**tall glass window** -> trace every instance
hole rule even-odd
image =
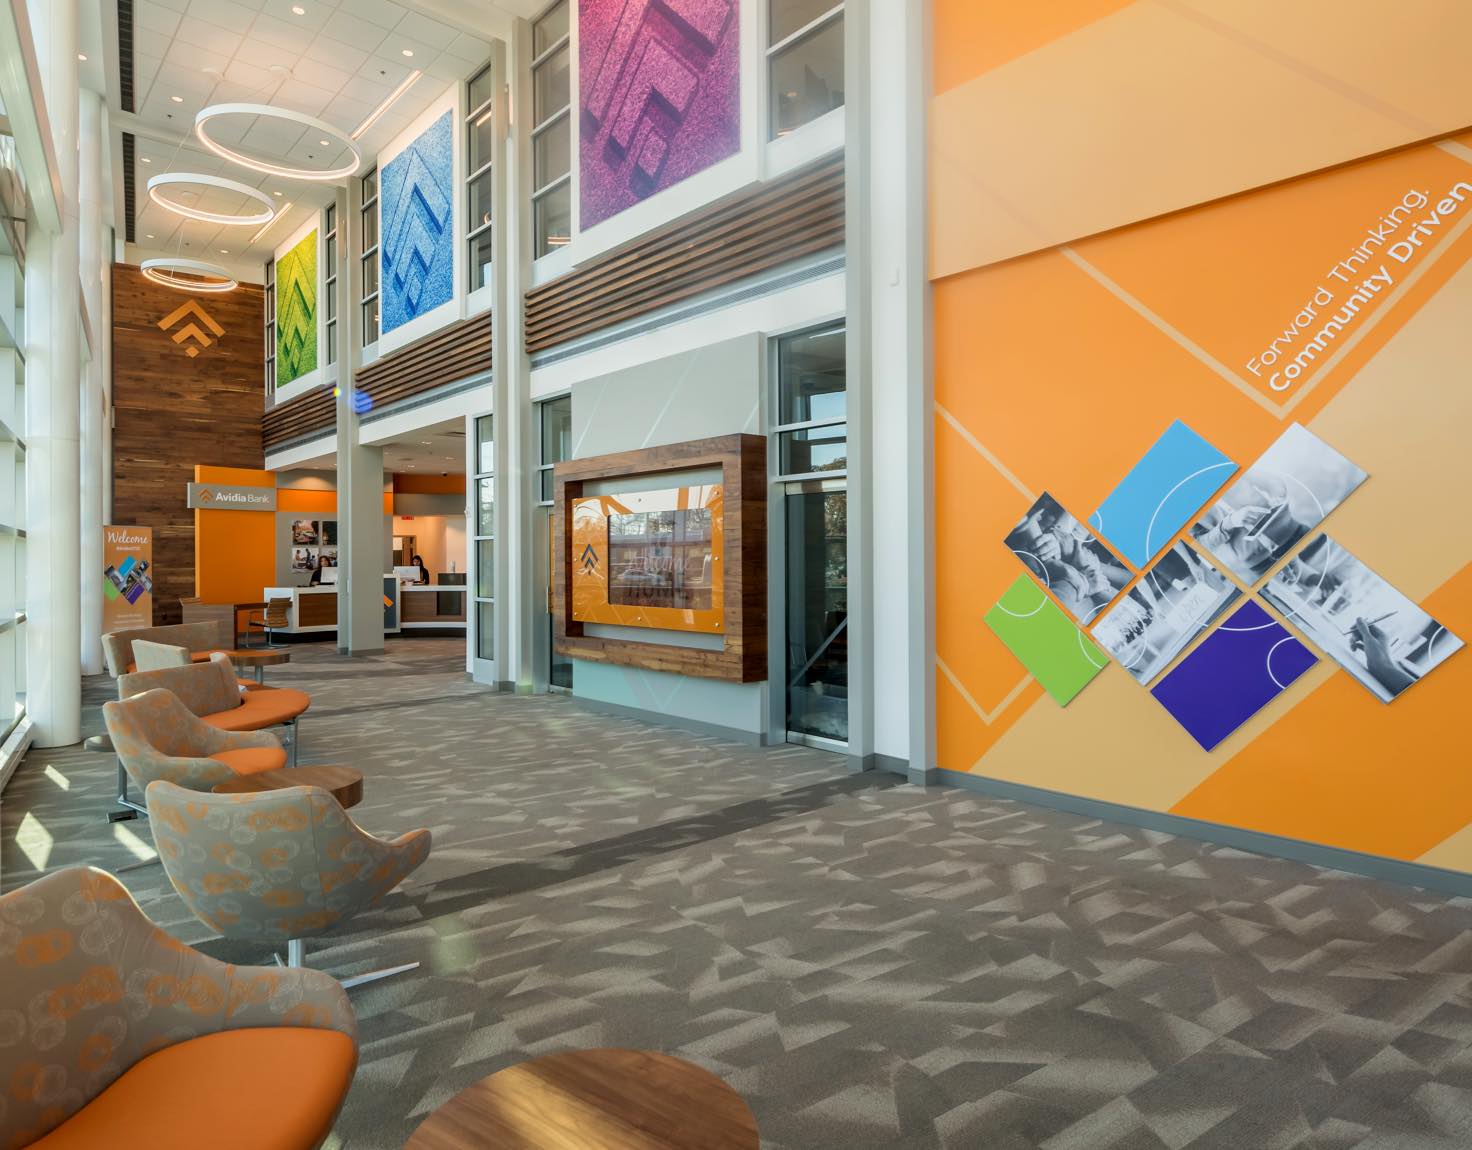
[[[476,658],[488,661],[495,660],[495,544],[496,536],[494,415],[484,415],[475,420],[473,489],[475,494],[474,537],[474,585]]]
[[[0,134],[0,263],[9,266],[0,279],[6,298],[0,298],[0,743],[6,739],[25,714],[26,603],[26,448],[23,439],[24,415],[25,336],[22,313],[27,205],[25,188],[13,138]],[[33,301],[39,314],[44,308],[44,301]]]
[[[534,256],[539,257],[571,241],[571,161],[569,0],[559,0],[533,24],[532,101],[533,198]]]
[[[376,342],[379,334],[378,205],[378,175],[375,167],[361,178],[360,238],[361,245],[359,253],[362,288],[360,303],[361,313],[362,345],[366,347]]]
[[[833,0],[768,0],[768,37],[769,137],[782,137],[844,104],[844,4]]]
[[[323,220],[325,277],[324,288],[326,324],[326,348],[325,363],[330,365],[336,362],[337,348],[336,344],[338,319],[337,302],[337,288],[338,284],[337,261],[338,222],[335,203],[326,207]]]
[[[467,178],[466,197],[468,290],[473,291],[492,284],[492,273],[495,122],[493,118],[495,89],[492,80],[491,64],[487,63],[468,83],[468,103],[471,110],[467,119]]]
[[[542,591],[548,640],[549,662],[549,686],[561,689],[571,689],[573,672],[572,660],[556,652],[555,621],[552,612],[551,580],[552,574],[552,523],[554,488],[554,465],[571,457],[571,396],[565,396],[541,403],[537,406],[539,435],[538,478],[541,512],[540,535],[542,555],[536,568],[544,574]]]
[[[275,299],[275,262],[268,260],[264,266],[264,385],[268,399],[274,395],[276,368],[276,322]]]
[[[849,730],[847,624],[846,370],[845,331],[841,325],[784,337],[776,342],[773,444],[784,525],[785,573],[786,726],[789,740],[847,743]]]

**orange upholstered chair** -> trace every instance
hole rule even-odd
[[[316,1150],[326,1140],[353,1078],[358,1058],[355,1020],[344,990],[330,976],[305,968],[239,967],[216,961],[179,942],[150,922],[118,880],[97,869],[79,867],[56,871],[0,899],[0,1150]]]
[[[298,689],[263,687],[242,691],[229,657],[222,652],[215,652],[208,662],[125,674],[119,678],[119,696],[124,699],[158,688],[170,691],[193,713],[210,726],[222,731],[255,731],[277,726],[287,726],[289,759],[293,766],[296,762],[298,741],[298,719],[310,706],[310,696]]]

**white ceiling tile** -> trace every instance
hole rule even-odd
[[[137,0],[134,10],[134,32],[136,48],[138,32],[145,30],[161,33],[168,36],[172,36],[180,21],[180,13],[164,7],[152,0]]]
[[[271,70],[280,76],[290,72],[300,58],[296,52],[247,36],[236,54],[236,58],[254,66]]]
[[[342,89],[340,94],[353,100],[366,103],[371,107],[376,107],[391,93],[392,87],[361,76],[354,76]]]
[[[172,41],[172,34],[146,29],[137,29],[134,36],[135,52],[161,59],[166,53]]]
[[[425,70],[427,76],[444,82],[457,83],[466,79],[476,66],[453,56],[441,55],[432,61]]]
[[[463,33],[458,33],[454,39],[445,49],[449,53],[459,58],[477,64],[482,63],[490,56],[490,48],[488,43]]]
[[[265,14],[292,24],[300,28],[314,32],[320,29],[332,13],[334,9],[324,4],[305,0],[266,0],[261,9]],[[302,8],[303,12],[298,14],[292,10],[296,7]]]
[[[326,64],[310,60],[304,57],[298,64],[293,74],[295,79],[310,84],[331,94],[340,90],[352,77],[352,73]]]
[[[175,35],[176,42],[199,47],[228,57],[233,55],[239,47],[242,38],[240,34],[210,23],[190,17],[182,21]]]
[[[342,5],[341,12],[349,13],[356,19],[368,21],[386,29],[396,27],[406,13],[406,8],[389,0],[347,0],[346,4]]]
[[[230,54],[211,51],[185,42],[176,38],[165,55],[164,69],[176,87],[180,85],[190,86],[190,90],[205,93],[212,89],[230,62]],[[181,90],[175,94],[184,94]]]
[[[217,25],[238,34],[247,34],[257,16],[256,5],[229,0],[190,0],[188,11],[190,19],[197,19]]]
[[[245,62],[237,58],[231,62],[225,71],[224,79],[227,83],[241,88],[259,91],[268,85],[276,82],[280,79],[279,75],[268,70]]]
[[[367,52],[326,36],[319,36],[309,44],[304,54],[304,60],[323,64],[350,73],[354,73],[370,58]]]
[[[271,104],[292,109],[309,116],[319,117],[332,97],[333,93],[293,78],[288,78],[271,98]]]
[[[344,9],[334,14],[324,26],[324,33],[334,39],[342,41],[365,52],[377,51],[388,35],[387,29],[356,17],[356,9],[351,13]]]
[[[257,16],[250,33],[251,40],[260,41],[266,44],[299,53],[304,48],[307,38],[302,29],[286,21],[264,14]]]
[[[397,59],[376,56],[369,59],[358,70],[357,75],[379,84],[385,84],[391,89],[398,86],[418,65],[416,61],[401,58]]]
[[[338,95],[329,104],[322,118],[350,133],[366,119],[376,105],[344,96]]]
[[[162,61],[161,54],[157,55],[142,53],[135,53],[134,62],[134,77],[135,91],[140,91],[146,88],[155,78]]]
[[[417,12],[409,11],[394,28],[395,33],[442,50],[447,48],[458,37],[456,30]]]
[[[155,0],[159,5],[171,10],[182,13],[188,8],[188,0]]]

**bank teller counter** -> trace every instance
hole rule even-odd
[[[337,631],[338,587],[334,584],[324,584],[319,586],[297,587],[266,587],[262,597],[268,602],[273,599],[289,599],[287,627],[274,629],[276,634],[295,635],[312,635]],[[386,634],[398,633],[401,625],[400,580],[393,573],[382,577],[384,613],[384,630]]]
[[[401,608],[400,625],[403,630],[443,629],[464,630],[467,624],[467,597],[466,576],[462,573],[436,573],[434,584],[403,583],[399,588]],[[397,569],[417,574],[417,568]]]

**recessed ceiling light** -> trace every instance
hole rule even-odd
[[[147,164],[151,164],[152,160],[148,157],[141,157],[140,159],[142,163]]]
[[[219,249],[220,254],[230,254],[228,249]]]
[[[330,141],[325,139],[319,140],[319,145],[325,147],[330,145]]]
[[[273,195],[278,198],[284,194],[278,190],[273,192]]]
[[[77,53],[77,59],[82,62],[85,62],[89,59],[85,53]]]
[[[177,103],[183,103],[183,97],[178,95],[171,95],[170,98],[171,101]]]
[[[413,49],[405,48],[400,51],[403,56],[412,58],[414,55]]]
[[[146,234],[145,238],[149,239],[153,239],[156,237],[152,234]]]
[[[295,5],[291,8],[294,15],[301,16],[305,14],[305,8],[299,5]]]

